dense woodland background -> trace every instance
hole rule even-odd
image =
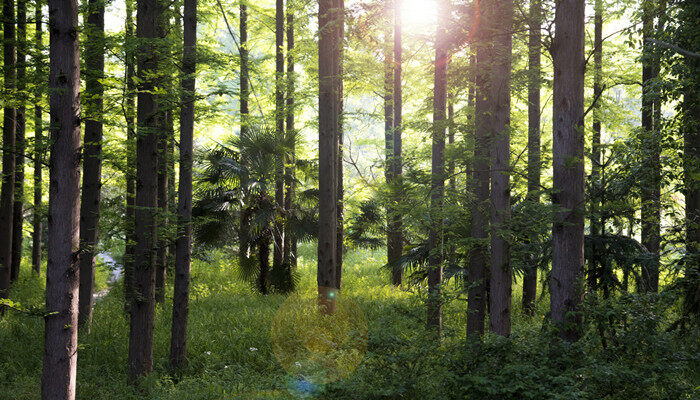
[[[700,99],[700,4],[686,0],[318,0],[209,0],[2,0],[2,185],[0,193],[0,399],[148,398],[199,399],[325,398],[330,399],[696,399],[700,385]]]

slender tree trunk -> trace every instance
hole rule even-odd
[[[239,33],[240,41],[240,78],[239,99],[241,122],[240,134],[243,138],[248,135],[249,93],[248,43],[247,20],[247,4],[242,0],[239,7],[240,19]],[[244,264],[250,262],[250,244],[247,220],[242,206],[240,211],[239,232],[239,264]],[[247,186],[247,182],[241,182],[243,187]],[[243,154],[240,159],[245,160],[245,156]]]
[[[700,183],[697,178],[700,173],[700,97],[697,92],[698,74],[696,73],[688,78],[690,82],[685,90],[683,102],[684,114],[684,154],[683,158],[685,206],[686,213],[685,217],[686,243],[685,278],[697,283],[700,270],[700,261],[698,253],[700,249]],[[700,70],[700,62],[696,59],[685,58],[688,71],[696,71]]]
[[[285,117],[285,105],[284,92],[285,86],[284,69],[285,65],[284,50],[284,37],[285,29],[284,25],[285,15],[284,0],[276,0],[275,29],[275,63],[276,67],[275,80],[275,108],[276,136],[278,141],[282,142],[284,137]],[[283,267],[285,249],[284,248],[284,225],[278,215],[273,224],[273,276],[275,285],[283,286],[282,282],[287,278],[284,275]],[[285,160],[282,155],[276,160],[275,183],[275,201],[279,212],[284,215],[284,168]]]
[[[25,175],[24,166],[25,162],[26,102],[25,88],[26,84],[26,56],[27,52],[26,19],[26,13],[27,7],[26,0],[17,0],[17,56],[16,69],[17,87],[16,130],[15,175],[15,196],[13,208],[13,229],[11,282],[18,281],[22,258],[24,209],[24,183]]]
[[[340,105],[337,90],[339,86],[337,83],[340,60],[340,45],[336,25],[342,23],[342,15],[337,9],[337,0],[319,0],[319,145],[319,221],[317,281],[320,307],[328,314],[334,313],[335,301],[337,240],[337,154]]]
[[[402,201],[402,195],[400,190],[402,170],[402,61],[403,55],[402,49],[401,0],[394,0],[394,50],[393,87],[393,114],[392,156],[390,166],[392,170],[392,203],[396,205]],[[403,253],[403,242],[402,219],[400,213],[395,212],[390,216],[389,227],[389,234],[387,246],[389,263],[394,265],[392,272],[392,283],[397,286],[401,285],[403,278],[403,269],[397,264]]]
[[[137,57],[138,95],[137,118],[137,159],[135,213],[135,228],[136,244],[133,271],[133,298],[131,304],[131,313],[129,344],[129,375],[132,382],[136,383],[136,378],[151,373],[153,362],[153,330],[155,283],[155,255],[154,248],[157,241],[156,223],[157,205],[158,137],[158,109],[156,97],[152,92],[156,83],[152,76],[158,65],[158,57],[154,42],[157,41],[160,5],[158,0],[137,0],[137,37],[140,41]]]
[[[486,288],[488,280],[487,262],[488,258],[488,229],[489,223],[488,204],[489,198],[490,144],[488,127],[490,123],[491,98],[488,94],[490,90],[490,79],[491,75],[488,71],[492,58],[490,42],[490,27],[487,21],[491,20],[486,12],[485,7],[480,7],[480,14],[482,22],[475,34],[474,44],[476,53],[475,70],[476,75],[475,126],[474,161],[473,173],[474,191],[474,201],[471,212],[471,234],[475,243],[470,253],[468,274],[469,282],[467,316],[467,334],[484,334],[486,307]],[[484,1],[480,0],[478,4],[483,5]]]
[[[541,5],[540,0],[531,0],[529,20],[530,25],[528,51],[529,65],[528,88],[528,200],[538,205],[540,199],[540,187],[541,165],[540,115],[541,63]],[[534,262],[527,266],[523,278],[523,286],[522,305],[524,313],[530,316],[534,314],[535,302],[537,294],[537,266]]]
[[[79,267],[78,262],[79,239],[80,153],[80,65],[78,37],[75,33],[78,28],[78,0],[49,0],[50,63],[49,90],[50,95],[51,137],[48,243],[48,256],[46,288],[46,306],[44,348],[42,382],[42,399],[71,400],[75,398],[77,368]]]
[[[550,310],[552,320],[559,330],[559,336],[568,341],[576,341],[580,337],[582,320],[580,315],[581,289],[581,274],[584,262],[583,254],[584,242],[584,209],[583,114],[585,3],[581,0],[560,0],[557,4],[555,19],[556,34],[551,45],[554,66],[553,131],[553,176],[554,204],[562,209],[555,216],[552,237],[553,249],[550,288],[551,293]]]
[[[167,273],[167,261],[168,239],[167,231],[168,225],[168,177],[169,161],[168,157],[169,153],[168,149],[172,130],[168,128],[172,122],[171,110],[165,110],[160,114],[159,123],[158,153],[159,157],[158,164],[157,191],[159,214],[157,219],[158,223],[158,240],[156,252],[155,298],[156,303],[160,303],[164,302]],[[169,108],[164,101],[159,103],[159,107]],[[164,82],[164,86],[169,84]]]
[[[493,4],[496,9],[493,14],[498,16],[499,28],[494,34],[494,55],[491,75],[492,79],[491,91],[492,103],[492,124],[491,128],[493,148],[491,155],[492,168],[491,173],[491,239],[490,316],[490,332],[506,337],[510,335],[511,325],[511,308],[512,274],[510,263],[510,245],[507,231],[509,226],[510,214],[510,82],[512,39],[513,0],[501,0]]]
[[[134,36],[134,22],[133,18],[134,0],[126,0],[126,21],[125,30],[127,40],[126,44],[125,61],[125,114],[127,134],[126,147],[127,166],[126,171],[126,225],[124,265],[124,288],[125,308],[129,311],[133,293],[133,283],[136,240],[135,231],[135,221],[136,171],[136,131],[135,122],[136,110],[135,60],[134,41],[128,39]]]
[[[42,53],[43,47],[42,28],[42,4],[38,0],[35,6],[35,49],[36,53],[34,61],[35,67],[35,72],[34,111],[34,158],[33,162],[34,172],[34,197],[33,201],[34,209],[33,213],[32,252],[32,268],[35,273],[40,274],[41,270],[42,240],[43,201],[42,178],[42,171],[44,155],[43,121],[41,104],[42,98],[42,91],[44,79],[43,70],[43,61]]]
[[[292,147],[285,174],[286,178],[285,209],[288,216],[286,221],[289,221],[290,213],[294,212],[294,199],[296,172],[296,152],[294,141],[296,134],[294,126],[295,96],[294,45],[294,12],[292,0],[287,0],[287,25],[286,29],[287,37],[287,67],[286,122],[285,131]],[[285,229],[285,242],[284,246],[285,262],[285,267],[291,277],[297,266],[297,241],[296,237],[291,229]],[[289,290],[294,290],[294,281],[291,280]]]
[[[591,234],[595,236],[602,234],[602,226],[600,218],[600,193],[602,193],[601,176],[601,135],[602,129],[600,111],[600,99],[594,104],[592,128],[593,132],[591,151],[591,176],[593,192],[591,196],[591,205],[590,228]],[[595,10],[594,23],[594,98],[599,99],[602,94],[602,48],[603,44],[602,35],[602,13],[603,9],[602,0],[596,0],[594,6]],[[599,253],[594,239],[593,244],[593,250],[594,256],[589,263],[587,274],[587,280],[588,290],[592,292],[596,292],[598,285],[598,277],[600,269],[599,263],[595,256]]]
[[[182,104],[180,112],[180,160],[178,196],[178,215],[176,248],[174,292],[171,336],[170,363],[173,368],[182,368],[186,362],[187,350],[187,322],[189,307],[189,293],[192,235],[191,219],[192,215],[192,177],[195,87],[196,72],[197,0],[184,0],[183,51],[183,78],[181,82],[181,92]]]
[[[642,120],[645,180],[641,186],[641,242],[652,255],[653,259],[642,268],[642,277],[640,291],[658,292],[659,270],[660,212],[660,155],[659,136],[655,129],[654,113],[655,93],[653,86],[656,79],[654,47],[648,40],[653,36],[655,11],[652,0],[646,0],[642,3],[643,15],[643,26],[642,31],[644,46],[642,58]]]
[[[344,188],[343,153],[344,149],[343,145],[344,135],[344,85],[343,81],[344,71],[343,57],[344,49],[344,0],[336,0],[336,12],[340,14],[338,23],[335,24],[338,43],[338,56],[336,78],[336,90],[338,109],[338,127],[336,152],[337,170],[337,203],[336,256],[335,260],[336,268],[336,280],[335,289],[341,290],[344,244]]]
[[[269,233],[263,235],[259,238],[258,245],[259,271],[258,282],[259,290],[262,295],[268,295],[268,285],[269,277],[268,277],[270,269],[269,261],[270,245],[270,237]]]
[[[440,335],[442,328],[442,292],[441,288],[443,275],[443,228],[442,224],[443,214],[445,169],[444,159],[446,122],[447,84],[448,40],[446,27],[449,13],[448,3],[444,0],[438,2],[438,17],[436,33],[435,72],[434,81],[432,159],[431,181],[430,226],[428,245],[430,253],[429,260],[428,287],[429,291],[427,309],[427,327],[436,331]]]
[[[0,189],[0,298],[7,298],[10,284],[12,265],[13,211],[15,184],[15,157],[16,137],[15,110],[12,106],[14,102],[10,101],[5,104],[3,112],[3,137],[2,146],[3,150],[2,185]],[[3,0],[3,7],[3,64],[4,86],[6,93],[13,93],[15,89],[15,46],[14,0]]]
[[[387,23],[384,33],[386,37],[384,52],[385,61],[384,66],[384,123],[385,145],[385,179],[390,193],[386,208],[387,216],[387,263],[392,266],[392,283],[397,284],[394,282],[393,276],[399,267],[392,265],[398,261],[394,256],[395,252],[393,248],[392,235],[392,222],[397,211],[394,196],[390,195],[394,189],[395,181],[393,178],[394,171],[393,166],[394,148],[393,144],[394,140],[394,131],[395,127],[394,118],[394,81],[395,65],[393,52],[391,51],[389,42],[392,36]],[[392,9],[387,6],[387,14]],[[394,14],[398,11],[394,6]]]
[[[79,256],[80,274],[79,315],[79,327],[85,327],[89,334],[92,317],[96,247],[98,243],[98,231],[100,211],[101,184],[103,122],[103,87],[101,82],[104,76],[104,4],[102,0],[89,0],[87,14],[85,60],[86,91],[85,134],[83,144],[83,159],[84,169],[80,215],[80,239],[81,251]]]

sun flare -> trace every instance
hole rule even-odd
[[[408,29],[426,29],[434,27],[437,16],[437,8],[434,0],[403,0],[401,8],[402,16],[402,25]]]

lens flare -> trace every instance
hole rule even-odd
[[[271,340],[274,353],[280,364],[290,375],[289,389],[300,394],[305,393],[311,395],[319,390],[325,384],[346,378],[356,369],[363,359],[367,346],[367,324],[364,314],[354,301],[335,292],[335,310],[332,316],[320,309],[318,298],[312,294],[292,294],[279,308],[272,323],[271,332]]]

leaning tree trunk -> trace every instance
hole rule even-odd
[[[530,27],[528,49],[529,68],[528,85],[528,195],[528,200],[537,205],[540,200],[541,152],[540,147],[540,117],[541,61],[541,5],[540,0],[533,0],[530,2],[529,19]],[[537,289],[537,266],[534,262],[526,266],[523,278],[523,286],[522,305],[525,315],[533,316],[534,312]]]
[[[42,53],[43,47],[42,28],[42,4],[38,0],[35,5],[35,36],[34,40],[35,52],[34,64],[35,68],[34,111],[34,156],[33,165],[34,169],[33,182],[33,204],[32,235],[32,268],[35,273],[40,274],[41,270],[42,240],[43,200],[42,187],[42,171],[44,156],[44,147],[42,109],[41,104],[43,91],[42,91],[44,79],[43,70],[43,57]]]
[[[584,245],[584,167],[583,156],[584,140],[583,133],[584,61],[585,5],[582,0],[560,0],[557,4],[555,19],[555,35],[552,45],[552,52],[554,68],[553,127],[553,173],[554,205],[561,209],[555,216],[552,235],[552,269],[550,283],[551,300],[550,305],[551,319],[559,331],[559,336],[568,341],[576,341],[580,337],[582,320],[580,315],[581,285],[580,279],[584,261],[583,253]]]
[[[2,186],[0,190],[0,298],[7,298],[9,289],[12,265],[13,211],[15,184],[15,155],[16,136],[15,109],[11,107],[12,102],[7,102],[3,111],[3,136],[2,147],[3,151],[2,172]],[[4,37],[3,50],[3,66],[4,88],[7,93],[12,93],[15,88],[15,46],[14,4],[13,0],[3,0],[3,33]]]
[[[512,275],[508,234],[510,215],[510,84],[513,14],[513,0],[501,0],[492,4],[495,9],[493,14],[499,22],[499,28],[494,32],[492,68],[491,74],[492,78],[490,95],[492,99],[491,122],[492,141],[493,149],[491,155],[491,247],[490,266],[491,270],[490,283],[490,331],[501,336],[509,336],[511,329],[511,307]]]
[[[449,12],[448,4],[445,0],[441,0],[438,5],[438,17],[436,33],[434,90],[433,103],[433,126],[430,217],[430,226],[428,244],[429,256],[427,320],[427,327],[441,334],[442,324],[442,292],[441,288],[443,275],[443,230],[442,222],[443,216],[445,168],[444,158],[445,142],[447,86],[448,38],[446,28]]]
[[[42,385],[42,399],[71,400],[75,398],[77,368],[79,267],[78,262],[79,239],[80,167],[80,66],[78,37],[75,33],[78,28],[78,0],[49,0],[50,64],[49,86],[50,100],[51,138],[48,235],[48,260],[46,276],[46,309]]]
[[[468,281],[469,285],[467,313],[467,334],[484,334],[486,307],[486,286],[488,278],[487,262],[488,258],[487,251],[488,226],[489,174],[490,169],[489,156],[489,131],[491,103],[490,90],[490,79],[489,66],[492,58],[490,42],[490,27],[487,21],[491,20],[485,10],[481,8],[480,13],[483,23],[476,29],[474,45],[476,53],[475,68],[476,73],[475,131],[473,175],[474,189],[474,201],[471,211],[471,235],[474,240],[474,246],[471,250],[469,261]]]
[[[284,37],[285,29],[284,25],[285,15],[284,0],[276,0],[275,28],[275,132],[277,141],[283,142],[285,122],[284,75],[285,60],[284,55]],[[284,156],[280,156],[276,159],[275,174],[275,200],[279,215],[275,219],[273,226],[273,272],[274,284],[278,286],[284,286],[283,282],[286,278],[284,272],[284,225],[281,220],[281,215],[284,215],[284,169],[285,161]]]
[[[104,56],[104,4],[102,0],[91,0],[88,4],[86,31],[85,63],[86,69],[85,133],[83,145],[83,159],[84,169],[80,215],[80,240],[81,250],[79,258],[80,272],[79,316],[79,326],[85,328],[89,334],[92,317],[96,248],[98,241],[98,229],[100,212],[103,126],[103,96],[104,90],[102,84],[105,63]]]
[[[26,95],[25,91],[26,83],[26,57],[27,51],[26,38],[26,11],[27,7],[26,0],[17,0],[17,58],[16,69],[17,87],[16,130],[15,161],[15,196],[13,208],[13,229],[11,282],[18,281],[22,258],[24,213],[25,145],[26,119]]]
[[[659,270],[660,211],[660,201],[658,197],[660,185],[659,167],[660,163],[659,136],[655,130],[654,112],[655,94],[653,87],[656,77],[654,71],[654,46],[647,40],[652,37],[654,26],[654,10],[652,0],[646,0],[642,2],[643,16],[643,25],[642,32],[644,44],[642,58],[642,119],[641,117],[644,157],[644,180],[640,188],[641,206],[641,241],[644,246],[652,255],[652,260],[642,268],[640,291],[658,292]]]
[[[176,248],[174,292],[171,337],[170,360],[171,366],[175,368],[183,368],[187,354],[187,322],[189,307],[189,293],[192,235],[191,219],[192,215],[192,182],[193,148],[196,54],[197,0],[184,0],[183,49],[183,78],[181,82],[181,88],[182,104],[180,112],[180,162],[178,196],[178,214]]]
[[[400,188],[402,171],[402,57],[401,0],[395,0],[394,7],[394,40],[393,97],[393,109],[392,154],[390,166],[392,173],[392,195],[391,203],[397,205],[402,201]],[[403,279],[403,269],[397,264],[403,253],[403,243],[402,220],[400,213],[394,212],[389,218],[389,232],[387,243],[388,262],[392,265],[392,283],[397,286],[401,284]]]
[[[130,309],[130,324],[128,364],[131,381],[136,384],[136,378],[151,373],[153,364],[153,346],[155,278],[155,255],[154,248],[157,241],[156,223],[157,203],[158,137],[158,110],[156,97],[153,92],[156,82],[153,76],[158,66],[158,56],[154,44],[157,40],[160,9],[159,0],[137,0],[137,37],[140,41],[137,57],[137,69],[138,85],[136,169],[135,225],[136,246],[133,268],[133,296]]]
[[[125,309],[129,310],[133,292],[133,275],[136,239],[134,230],[135,218],[135,210],[134,206],[136,191],[135,175],[136,171],[136,150],[135,103],[136,98],[135,71],[135,52],[132,47],[134,42],[128,39],[133,38],[134,30],[133,12],[134,0],[126,0],[126,17],[125,30],[126,34],[125,69],[125,104],[124,109],[127,134],[126,145],[126,155],[127,161],[125,177],[126,181],[126,188],[125,237],[126,241],[123,265],[124,269],[124,291]]]
[[[337,154],[339,119],[340,108],[337,83],[340,60],[340,44],[336,25],[342,23],[342,14],[338,13],[336,0],[319,0],[319,106],[319,220],[317,281],[320,306],[325,313],[333,314],[335,307],[336,266],[337,214]]]

